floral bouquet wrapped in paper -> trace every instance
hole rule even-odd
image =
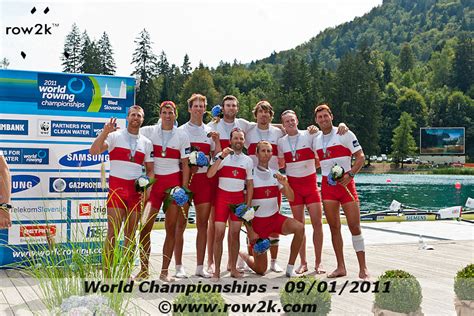
[[[241,203],[239,204],[231,204],[230,207],[232,211],[239,219],[240,220],[250,225],[253,218],[255,217],[255,213],[258,208],[258,206],[252,207],[247,207],[246,203]]]
[[[190,153],[189,160],[189,166],[192,167],[196,166],[199,167],[205,167],[209,165],[209,160],[207,156],[201,151],[194,150]]]

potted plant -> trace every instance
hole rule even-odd
[[[173,302],[174,306],[179,306],[184,310],[180,312],[173,311],[173,315],[191,315],[195,316],[218,315],[222,315],[220,316],[228,315],[228,311],[225,311],[225,301],[220,292],[203,293],[201,292],[197,293],[195,292],[188,295],[184,293],[177,295]],[[213,308],[215,307],[215,310],[209,310],[208,307]],[[191,310],[189,306],[194,305]]]
[[[409,273],[401,270],[388,270],[377,279],[382,284],[389,282],[389,286],[387,291],[382,291],[375,293],[375,300],[373,308],[374,315],[379,316],[386,315],[408,315],[412,316],[417,315],[424,315],[421,311],[422,293],[421,286],[415,277]]]
[[[280,301],[282,306],[289,305],[298,306],[308,306],[312,305],[317,306],[316,311],[302,310],[298,312],[286,312],[286,315],[316,315],[321,316],[328,315],[331,309],[331,295],[328,291],[327,287],[319,286],[320,281],[313,276],[303,276],[305,277],[290,278],[280,292]]]
[[[463,316],[464,315],[474,315],[474,264],[469,264],[458,272],[455,278],[454,283],[454,291],[456,295],[455,300],[455,308],[457,315]]]

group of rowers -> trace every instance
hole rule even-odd
[[[133,243],[138,225],[142,219],[139,244],[141,268],[135,279],[149,278],[150,236],[156,218],[170,188],[181,187],[193,192],[193,202],[196,213],[196,275],[216,281],[220,279],[224,236],[228,225],[228,257],[227,268],[234,279],[243,277],[242,262],[259,275],[265,274],[268,267],[267,253],[257,254],[248,246],[248,251],[240,251],[240,234],[242,225],[246,226],[250,246],[260,239],[270,238],[271,271],[283,272],[276,262],[279,235],[293,235],[286,272],[287,277],[299,276],[308,271],[305,231],[305,205],[312,224],[316,274],[326,273],[321,263],[323,237],[322,222],[323,207],[331,233],[338,266],[327,277],[341,277],[347,274],[343,254],[343,244],[339,211],[341,206],[345,214],[359,264],[359,279],[369,278],[365,260],[364,240],[361,233],[359,201],[353,177],[364,165],[364,154],[356,136],[342,123],[337,127],[333,127],[333,115],[329,106],[324,104],[317,106],[314,111],[314,117],[319,129],[314,125],[305,130],[298,130],[298,117],[292,109],[281,112],[281,124],[272,124],[274,113],[271,103],[264,100],[257,103],[253,110],[256,123],[238,117],[239,103],[235,96],[226,95],[221,102],[222,117],[205,124],[203,120],[207,106],[206,96],[194,93],[187,101],[190,120],[183,125],[176,127],[177,109],[173,101],[163,101],[159,107],[160,120],[156,125],[143,127],[144,110],[136,104],[128,109],[126,129],[118,129],[115,118],[109,120],[90,148],[90,154],[100,154],[108,149],[110,162],[109,191],[107,202],[108,232],[105,247],[106,260],[112,260],[117,233],[124,224],[125,248]],[[187,276],[182,262],[183,236],[187,221],[188,203],[183,208],[172,202],[166,209],[165,224],[166,235],[163,245],[163,258],[160,280],[170,282]],[[157,180],[146,193],[146,212],[143,211],[142,194],[135,189],[135,181],[143,174],[143,166],[148,177]],[[231,210],[231,205],[242,204],[257,209],[250,225],[239,219]],[[210,166],[189,166],[191,148],[202,152],[209,157]],[[284,216],[279,212],[283,193],[289,202],[293,217]],[[343,174],[336,182],[329,176],[334,165],[342,166]],[[174,253],[176,264],[176,277],[169,276],[168,269]],[[316,170],[320,167],[322,176],[321,189],[317,185]],[[298,253],[302,262],[299,267],[294,267]],[[206,248],[208,252],[207,267],[204,267]]]

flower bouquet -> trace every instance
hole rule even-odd
[[[217,104],[210,110],[212,111],[206,111],[206,114],[212,117],[212,119],[216,122],[218,122],[222,117],[223,119],[223,111],[221,105]]]
[[[262,254],[266,252],[270,247],[273,243],[274,244],[278,243],[278,240],[272,240],[271,242],[269,238],[263,238],[265,239],[259,238],[255,243],[253,247],[253,250],[256,255]]]
[[[143,192],[156,182],[156,180],[155,178],[151,178],[151,179],[147,176],[145,175],[143,175],[141,176],[135,180],[135,188],[137,192]]]
[[[207,167],[209,164],[209,160],[207,156],[201,151],[197,150],[196,148],[192,147],[192,150],[189,157],[189,166],[192,167]],[[189,186],[195,173],[196,172],[191,172],[190,179],[189,178],[188,186]]]
[[[167,195],[163,203],[163,210],[165,214],[170,204],[173,202],[180,208],[184,217],[187,223],[188,217],[187,219],[186,213],[184,209],[184,205],[189,202],[191,204],[192,199],[193,195],[193,192],[186,188],[177,186],[176,187],[170,188],[165,191]]]
[[[342,179],[345,173],[345,172],[344,168],[336,164],[330,169],[327,179],[328,184],[332,186],[336,186],[338,184],[338,180]],[[355,201],[355,199],[351,192],[349,190],[346,185],[341,184],[345,189],[352,199],[352,201]]]
[[[236,216],[240,220],[250,225],[252,220],[255,217],[255,213],[259,206],[251,207],[247,207],[246,203],[242,203],[238,204],[231,204],[230,207],[232,211]]]

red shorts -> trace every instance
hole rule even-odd
[[[229,204],[239,204],[244,202],[244,196],[243,192],[231,192],[225,191],[219,188],[217,188],[215,203],[215,213],[214,222],[227,222],[229,215],[230,215],[232,221],[240,221],[235,215],[230,208]]]
[[[156,175],[155,173],[156,182],[153,184],[150,195],[150,200],[152,207],[156,209],[160,209],[166,195],[165,191],[170,188],[177,186],[181,186],[181,172],[171,174],[167,175]]]
[[[212,184],[212,179],[207,177],[206,173],[196,173],[193,177],[189,188],[193,193],[193,201],[194,205],[197,205],[205,203],[211,203],[213,200],[213,192],[214,190]]]
[[[323,200],[331,200],[338,201],[342,204],[355,201],[359,201],[354,180],[352,179],[347,186],[347,190],[343,186],[338,183],[337,185],[333,186],[329,185],[327,181],[327,177],[323,175],[321,190]],[[352,195],[352,196],[346,191],[349,191]]]
[[[135,188],[135,180],[129,180],[118,178],[119,177],[109,176],[109,191],[107,201],[107,207],[112,208],[124,209],[128,211],[135,211],[140,212],[141,193],[137,192]]]
[[[282,235],[282,227],[284,223],[288,218],[278,212],[268,217],[255,217],[252,221],[252,227],[254,231],[258,234],[260,238],[268,238],[270,235],[275,234]]]
[[[290,202],[290,206],[305,205],[322,202],[321,197],[317,185],[316,173],[305,177],[294,177],[288,176],[288,180],[290,185],[294,192],[295,197],[293,202]]]

